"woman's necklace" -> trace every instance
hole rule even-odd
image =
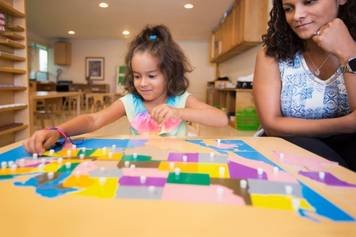
[[[318,67],[316,67],[313,61],[309,55],[307,54],[306,54],[311,63],[313,67],[314,74],[317,76],[321,75],[320,74],[320,70],[324,65],[326,63],[330,56],[330,53],[328,53],[328,55],[326,57]]]

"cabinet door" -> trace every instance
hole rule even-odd
[[[239,19],[239,26],[238,24],[240,35],[239,42],[251,42],[249,43],[257,42],[261,42],[261,36],[266,32],[268,17],[268,0],[241,0],[239,6],[240,10]]]
[[[54,60],[55,64],[60,65],[70,65],[71,63],[71,44],[68,42],[56,42],[54,46]]]
[[[232,14],[231,14],[227,16],[222,26],[222,53],[224,53],[231,49],[233,45],[234,29],[234,17],[236,17]]]

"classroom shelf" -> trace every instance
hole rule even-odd
[[[2,112],[13,111],[25,109],[28,107],[26,104],[8,104],[4,105],[0,105],[0,113]]]
[[[0,11],[4,13],[15,17],[19,17],[21,18],[25,17],[25,14],[22,12],[13,7],[12,5],[3,0],[0,0]]]
[[[8,85],[0,84],[0,91],[23,91],[27,89],[27,87],[23,86]]]
[[[16,49],[24,49],[25,47],[26,46],[22,44],[12,40],[8,39],[0,39],[0,45],[2,45]]]
[[[14,61],[20,62],[21,61],[25,61],[26,59],[27,58],[23,57],[12,54],[4,52],[0,52],[0,59],[2,59]]]
[[[17,33],[13,32],[5,31],[6,32],[2,32],[1,35],[12,40],[18,40],[16,41],[24,40],[25,38],[25,37]]]
[[[0,72],[10,73],[15,74],[19,74],[19,75],[27,73],[26,72],[26,70],[13,68],[11,67],[0,67]]]
[[[5,31],[0,32],[0,105],[0,147],[27,138],[30,134],[30,111],[29,88],[27,53],[26,14],[26,0],[0,0],[0,12],[4,14],[6,19]]]
[[[29,126],[21,123],[13,123],[11,124],[0,126],[0,136],[6,135],[12,133],[26,129]]]
[[[8,30],[10,30],[16,32],[23,32],[25,31],[24,27],[23,27],[19,25],[7,25],[4,27]]]

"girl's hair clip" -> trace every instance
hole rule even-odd
[[[156,34],[153,34],[149,35],[148,39],[153,42],[155,42],[157,39],[157,35]]]

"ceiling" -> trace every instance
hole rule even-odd
[[[28,30],[33,33],[46,38],[60,38],[91,39],[124,39],[122,31],[128,29],[132,35],[136,35],[146,24],[164,24],[168,26],[176,40],[207,40],[213,28],[216,26],[226,10],[231,6],[234,0],[101,0],[27,0],[27,18]],[[192,3],[196,6],[192,10],[187,10],[182,6],[186,3]],[[104,9],[97,6],[101,2],[109,3],[109,7]],[[76,33],[73,37],[66,33],[70,30],[74,30]]]

